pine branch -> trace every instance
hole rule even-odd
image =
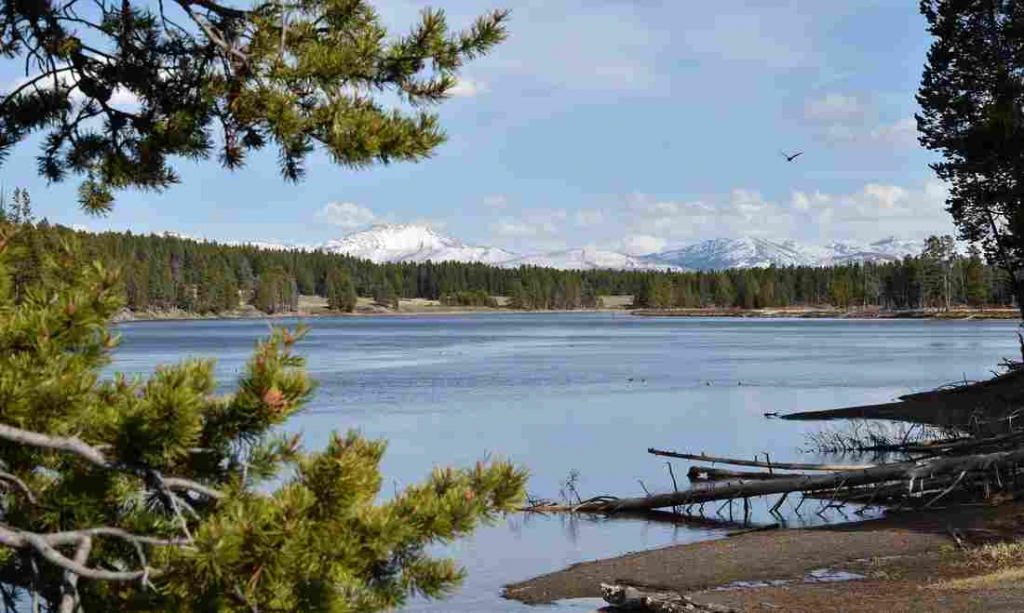
[[[0,438],[16,443],[37,447],[71,452],[99,467],[114,470],[123,470],[137,473],[148,472],[143,470],[134,470],[129,467],[118,466],[108,461],[99,449],[88,444],[75,437],[55,437],[13,427],[0,423]],[[148,471],[156,476],[165,488],[177,491],[193,491],[218,500],[225,496],[222,492],[189,479],[174,477],[164,477],[153,471]]]
[[[73,545],[79,547],[79,554],[83,543],[89,543],[91,548],[91,538],[98,536],[109,536],[123,539],[136,545],[147,544],[183,547],[188,544],[181,540],[159,539],[134,535],[121,529],[105,527],[58,533],[42,534],[16,530],[0,524],[0,545],[14,549],[24,550],[33,549],[46,560],[63,569],[81,577],[94,580],[120,582],[140,580],[148,581],[148,577],[159,576],[159,569],[153,569],[144,564],[142,569],[137,571],[112,571],[87,567],[76,553],[76,559],[69,559],[55,547]]]

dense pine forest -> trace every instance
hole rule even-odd
[[[356,295],[373,297],[378,304],[393,306],[399,298],[423,298],[460,306],[495,306],[493,296],[508,296],[507,307],[517,309],[573,309],[600,306],[600,295],[634,295],[634,306],[653,308],[686,307],[753,308],[830,305],[838,308],[873,307],[889,310],[940,309],[1011,305],[1014,300],[999,271],[985,264],[979,254],[957,255],[949,237],[928,239],[920,255],[897,262],[858,264],[830,267],[778,267],[711,272],[569,271],[530,267],[507,269],[482,264],[443,262],[377,264],[344,255],[299,251],[278,251],[197,241],[178,237],[111,232],[92,234],[33,219],[28,193],[18,189],[12,202],[0,209],[0,220],[19,226],[12,243],[20,253],[13,272],[16,295],[40,276],[43,260],[63,243],[75,244],[83,256],[120,269],[126,306],[134,311],[178,309],[198,314],[231,311],[248,302],[264,313],[290,312],[297,309],[299,294],[326,297],[332,309],[353,310]]]

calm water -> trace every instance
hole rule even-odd
[[[955,380],[985,377],[1003,357],[1017,356],[1014,322],[976,322],[640,318],[622,314],[491,314],[444,317],[314,319],[312,336],[300,347],[321,385],[308,411],[287,426],[304,434],[307,448],[323,447],[331,430],[360,429],[365,435],[390,441],[383,467],[388,491],[418,481],[435,465],[469,465],[489,453],[506,455],[531,469],[530,493],[554,499],[569,470],[579,470],[581,495],[640,495],[640,479],[652,490],[671,487],[663,460],[646,454],[648,446],[746,457],[769,451],[773,459],[809,460],[798,452],[805,431],[815,426],[763,419],[763,412],[821,409],[881,401]],[[569,521],[564,518],[514,517],[443,550],[469,569],[469,578],[460,594],[443,603],[413,602],[407,611],[537,611],[499,598],[500,586],[581,561],[681,542],[720,537],[723,531],[628,521]],[[124,338],[113,369],[148,374],[157,365],[190,356],[217,357],[219,378],[228,390],[259,337],[267,335],[269,323],[260,321],[137,322],[118,326]],[[686,462],[676,463],[676,475],[685,482]],[[764,515],[763,503],[757,502],[754,513]]]

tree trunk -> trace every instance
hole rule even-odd
[[[711,501],[753,497],[794,492],[806,492],[845,488],[876,483],[884,483],[910,480],[912,489],[914,480],[977,470],[986,470],[994,466],[1024,462],[1024,448],[1010,451],[889,464],[885,464],[861,470],[840,472],[824,475],[807,475],[793,478],[735,483],[680,492],[650,495],[645,497],[595,501],[575,507],[579,511],[613,513],[624,511],[635,511],[705,503]]]

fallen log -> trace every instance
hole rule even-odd
[[[654,592],[642,590],[632,586],[601,583],[602,598],[615,609],[619,609],[657,613],[709,612],[722,613],[731,613],[737,610],[723,605],[697,603],[688,597],[672,591],[664,592]]]
[[[985,381],[917,393],[902,395],[894,402],[848,407],[829,410],[809,411],[780,415],[781,419],[790,420],[879,419],[928,424],[950,428],[964,428],[981,423],[988,424],[987,432],[997,432],[1012,428],[1012,416],[1024,403],[1024,369],[1014,369]],[[977,422],[979,415],[988,421]]]
[[[577,505],[576,510],[582,512],[616,513],[704,503],[712,501],[754,497],[793,492],[805,492],[832,489],[838,492],[845,488],[876,483],[909,482],[907,493],[913,492],[915,480],[974,471],[986,471],[993,467],[1015,465],[1024,461],[1024,448],[1015,450],[967,456],[938,457],[922,460],[881,465],[859,470],[837,472],[824,475],[807,475],[782,479],[729,483],[720,487],[712,487],[640,497],[609,500],[597,500]],[[1011,472],[1008,468],[1004,474],[1011,476]]]
[[[692,454],[649,448],[648,453],[655,455],[696,461],[773,469],[821,471],[831,472],[861,470],[875,467],[877,465],[871,464],[841,465],[798,463],[766,462],[761,461],[709,456],[705,454]]]
[[[620,519],[633,519],[650,522],[697,526],[713,529],[726,529],[749,528],[752,523],[698,515],[652,509],[632,512],[617,513],[616,517]],[[534,513],[542,515],[550,513],[574,513],[585,517],[589,516],[597,520],[606,520],[606,514],[599,512],[583,510],[577,510],[578,505],[565,505],[553,503],[519,507],[517,511],[527,513]],[[614,497],[599,497],[598,500],[614,500]],[[582,501],[585,505],[595,499]]]
[[[692,481],[716,481],[739,480],[762,480],[794,477],[801,476],[796,473],[774,473],[754,471],[736,471],[725,469],[706,467],[691,466],[687,474],[688,478]]]

